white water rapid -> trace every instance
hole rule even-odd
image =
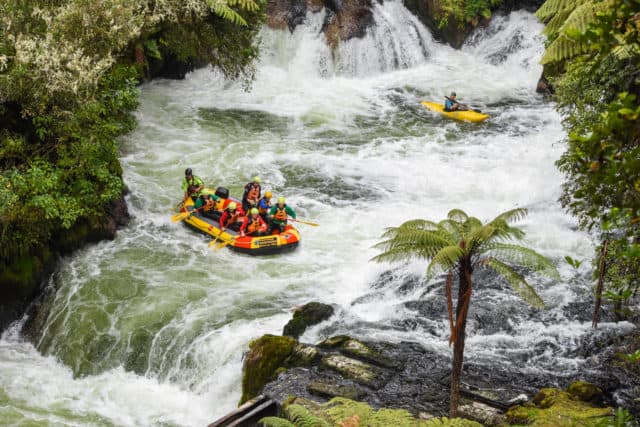
[[[266,333],[280,334],[294,307],[313,300],[341,306],[337,316],[305,333],[301,341],[314,342],[325,337],[327,329],[365,339],[411,340],[448,355],[446,323],[436,322],[436,333],[426,328],[399,329],[396,322],[417,316],[402,303],[425,291],[424,287],[410,295],[395,292],[393,283],[385,292],[363,300],[382,271],[400,266],[400,275],[425,273],[423,261],[401,266],[380,265],[369,262],[382,229],[412,218],[442,219],[451,208],[461,208],[484,221],[515,206],[530,208],[530,215],[520,224],[527,233],[525,243],[554,260],[564,279],[558,284],[531,278],[549,307],[543,316],[510,319],[507,329],[469,335],[466,356],[502,364],[519,363],[527,369],[550,373],[580,369],[586,358],[571,351],[592,333],[589,322],[567,315],[563,308],[577,299],[589,299],[588,261],[576,272],[563,261],[565,255],[587,260],[593,252],[590,242],[557,203],[562,177],[553,164],[563,150],[561,121],[553,106],[534,93],[543,46],[542,27],[531,13],[519,12],[496,18],[459,52],[434,41],[428,31],[396,0],[374,6],[375,25],[364,39],[346,42],[333,57],[319,32],[323,15],[313,15],[293,32],[262,30],[262,55],[251,92],[210,69],[197,70],[182,81],[156,81],[142,86],[137,130],[122,140],[121,157],[132,221],[113,241],[92,245],[63,260],[51,283],[57,290],[36,347],[11,328],[0,339],[0,424],[32,425],[203,426],[235,407],[240,397],[241,358],[250,341]],[[291,254],[258,258],[208,248],[208,239],[170,220],[171,210],[181,198],[180,185],[185,167],[190,167],[212,187],[225,185],[238,197],[243,184],[257,173],[266,188],[285,196],[301,218],[321,224],[317,228],[300,225],[302,245]],[[483,125],[453,122],[422,109],[420,100],[440,100],[453,89],[460,99],[492,115]],[[509,292],[491,295],[495,310],[518,299]],[[603,323],[598,333],[619,334],[631,327],[627,324]],[[544,342],[555,350],[527,353]]]

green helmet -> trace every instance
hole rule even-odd
[[[253,182],[258,183],[262,182],[261,181],[260,177],[259,176],[255,176],[253,179]]]
[[[255,215],[259,214],[259,210],[257,208],[253,208],[250,210],[250,214]]]
[[[228,206],[228,209],[230,210],[234,210],[238,207],[237,206],[235,202],[231,202]]]

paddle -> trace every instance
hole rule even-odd
[[[465,108],[468,110],[479,113],[481,113],[481,110],[477,109],[474,109],[465,104],[463,104],[459,102],[456,100],[451,100],[449,97],[445,96],[444,96],[446,99],[459,104],[461,106]],[[465,110],[461,110],[459,111],[463,111]]]
[[[316,227],[320,225],[319,224],[307,221],[291,218],[289,218],[290,221],[297,222],[308,225]]]
[[[217,251],[230,244],[234,242],[235,240],[235,238],[232,238],[228,240],[223,242],[216,247],[215,250],[216,251]]]
[[[172,216],[172,221],[175,222],[181,221],[187,218],[197,211],[203,208],[205,206],[201,206],[200,208],[195,209],[191,211],[181,212]]]

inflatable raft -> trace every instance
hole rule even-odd
[[[283,233],[260,236],[240,236],[239,229],[241,222],[232,225],[221,232],[219,221],[222,212],[219,211],[207,212],[196,211],[184,219],[183,222],[192,228],[203,233],[210,235],[218,245],[218,247],[227,246],[235,251],[252,255],[264,255],[277,254],[290,251],[296,248],[300,241],[300,236],[298,230],[288,223]],[[226,196],[223,200],[222,204],[225,208],[229,202],[234,201],[240,206],[241,202],[228,197],[228,191],[221,194]],[[187,212],[194,203],[189,197],[181,209],[181,212]],[[216,191],[216,195],[221,195],[220,186]]]
[[[444,106],[445,105],[431,102],[423,101],[422,105],[432,111],[437,112],[452,119],[473,122],[481,122],[489,118],[489,115],[477,112],[472,110],[456,111],[444,111]]]

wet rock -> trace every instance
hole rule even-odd
[[[334,383],[321,381],[313,381],[308,385],[307,390],[312,394],[327,398],[338,397],[343,397],[349,399],[358,400],[363,397],[365,393],[354,386],[342,385]]]
[[[329,348],[338,350],[342,353],[374,364],[382,367],[391,368],[396,368],[396,363],[392,360],[383,356],[380,352],[374,350],[362,342],[344,335],[337,336],[332,337],[320,343],[319,347]]]
[[[317,324],[330,318],[334,313],[334,308],[329,305],[316,302],[310,302],[297,309],[294,313],[293,318],[284,326],[283,335],[292,337],[297,339],[309,327]]]
[[[505,417],[503,413],[497,409],[496,409],[484,404],[476,402],[472,402],[472,403],[459,406],[458,411],[459,416],[476,421],[485,426],[493,426],[504,425],[505,421]]]
[[[320,351],[316,347],[298,343],[293,349],[289,357],[285,360],[284,365],[287,366],[310,366],[316,364],[320,361],[321,355]]]
[[[373,365],[351,358],[341,355],[333,354],[322,358],[321,363],[323,367],[333,370],[348,378],[352,379],[361,384],[369,386],[373,388],[379,388],[382,377],[382,371]]]
[[[603,393],[602,389],[595,385],[591,383],[584,381],[575,381],[567,387],[567,392],[571,395],[584,402],[599,403],[603,402]]]
[[[551,96],[554,92],[554,90],[552,86],[547,79],[543,76],[541,76],[538,81],[537,85],[536,86],[536,92],[542,94],[546,96]]]
[[[266,7],[267,20],[266,23],[269,27],[276,29],[283,29],[288,28],[292,33],[297,25],[304,23],[307,11],[307,3],[303,0],[268,0]]]
[[[444,26],[440,26],[436,17],[443,10],[443,2],[440,0],[403,0],[403,4],[423,22],[430,30],[436,39],[443,41],[457,49],[461,47],[467,37],[480,22],[474,24],[459,21],[450,18]]]
[[[266,383],[274,379],[279,368],[283,366],[285,361],[292,353],[296,345],[296,341],[289,337],[285,337],[270,335],[265,335],[260,338],[251,342],[249,350],[244,359],[242,383],[242,395],[240,403],[243,403],[258,395]]]

